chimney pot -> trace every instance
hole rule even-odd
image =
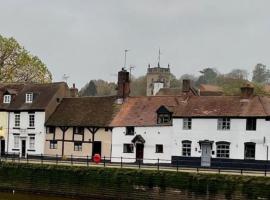
[[[184,79],[183,81],[182,88],[182,92],[185,93],[189,92],[190,90],[191,85],[191,81],[188,79]]]
[[[254,94],[254,87],[252,85],[248,84],[247,84],[241,87],[241,97],[245,99],[247,99],[253,96]]]

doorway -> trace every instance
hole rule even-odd
[[[26,140],[21,140],[21,157],[25,157],[26,155]]]
[[[5,140],[1,140],[0,146],[1,146],[0,150],[1,154],[1,156],[5,155]]]
[[[211,165],[211,160],[212,148],[210,143],[201,143],[201,153],[202,151],[201,158],[201,166],[204,167],[210,167]]]
[[[102,148],[101,150],[102,145],[101,141],[94,141],[93,147],[93,151],[92,156],[96,155],[94,154],[99,154],[101,157],[101,152]]]
[[[144,144],[138,143],[136,145],[136,160],[142,160],[143,159],[144,151]]]

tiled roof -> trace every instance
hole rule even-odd
[[[111,126],[157,126],[157,115],[156,111],[160,106],[164,106],[173,112],[173,117],[199,117],[203,118],[208,117],[270,117],[270,97],[264,97],[254,96],[249,99],[243,99],[238,96],[192,96],[163,96],[141,97],[131,97],[126,100],[119,112],[111,123]]]
[[[64,98],[56,110],[50,117],[46,123],[47,126],[88,126],[103,127],[107,127],[110,125],[111,121],[116,113],[119,109],[119,105],[116,104],[116,97],[91,97],[69,98]]]

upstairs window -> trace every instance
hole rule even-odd
[[[135,133],[135,128],[133,127],[126,127],[126,135],[134,135]]]
[[[192,124],[192,118],[183,118],[183,130],[191,130]]]
[[[29,114],[29,127],[31,128],[35,127],[35,114]]]
[[[51,126],[49,127],[47,127],[47,133],[55,133],[55,127]]]
[[[186,141],[182,141],[182,156],[189,157],[191,156],[191,141],[185,140]]]
[[[219,118],[218,121],[218,125],[217,129],[220,130],[230,130],[231,121],[230,118]]]
[[[83,134],[84,132],[84,127],[73,127],[73,133],[76,134]]]
[[[170,124],[171,122],[171,118],[170,114],[159,114],[158,117],[158,124]]]
[[[3,102],[4,103],[5,103],[9,104],[11,101],[11,95],[4,95]]]
[[[229,158],[230,156],[230,143],[226,142],[217,142],[216,145],[216,154],[217,158]]]
[[[257,119],[255,118],[247,118],[246,121],[246,130],[250,130],[253,131],[251,130],[255,131],[256,129],[256,123]]]
[[[33,93],[26,93],[26,97],[25,102],[28,103],[32,103],[33,101]]]
[[[16,113],[14,119],[15,117],[14,122],[15,129],[16,128],[20,127],[20,114],[18,113]]]

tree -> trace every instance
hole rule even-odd
[[[50,72],[47,68],[45,64],[36,56],[32,55],[21,46],[19,44],[14,38],[6,38],[0,35],[0,82],[29,82],[40,83],[51,82],[52,76]]]
[[[79,95],[82,96],[111,96],[116,94],[116,84],[111,82],[108,82],[100,79],[98,80],[92,80],[88,83],[80,90]]]
[[[199,77],[197,81],[197,85],[204,84],[215,84],[216,82],[216,80],[219,74],[217,70],[213,68],[206,68],[202,70],[199,72],[203,75],[199,76]]]
[[[264,65],[260,63],[256,65],[253,71],[253,74],[252,81],[256,83],[268,83],[270,78],[270,73],[269,69],[267,69],[266,65]]]
[[[79,91],[80,96],[96,96],[97,92],[96,86],[93,80],[92,80],[87,84],[86,85],[86,86],[82,88],[80,92]]]
[[[130,95],[133,96],[146,96],[147,81],[146,76],[142,76],[137,78],[133,77],[131,79],[131,83],[130,87],[131,93]]]
[[[229,78],[236,79],[247,80],[248,76],[248,72],[246,70],[238,69],[233,69],[232,71],[225,75]]]

